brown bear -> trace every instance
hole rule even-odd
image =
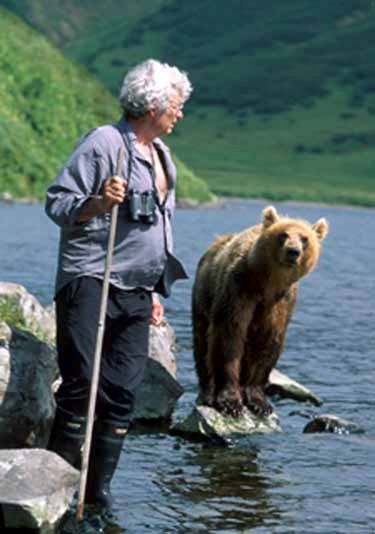
[[[320,243],[328,233],[328,224],[325,219],[319,219],[314,225],[302,220],[279,216],[275,208],[271,205],[263,210],[262,223],[238,233],[217,237],[199,261],[193,288],[192,301],[192,311],[194,354],[196,369],[199,381],[199,393],[198,402],[214,407],[223,413],[238,416],[245,405],[258,415],[265,416],[272,412],[272,408],[266,399],[264,389],[271,371],[281,354],[288,322],[292,314],[297,294],[298,280],[313,269],[319,259]]]

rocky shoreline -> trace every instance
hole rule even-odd
[[[0,312],[0,474],[0,533],[5,528],[35,529],[44,534],[55,532],[57,526],[71,503],[78,485],[79,473],[54,453],[45,450],[48,441],[55,410],[54,394],[60,383],[56,356],[54,306],[43,307],[22,285],[0,282],[0,303],[11,311],[7,315],[8,322],[4,321]],[[143,383],[136,402],[135,419],[145,422],[169,421],[177,401],[184,390],[176,379],[175,340],[173,330],[165,320],[159,327],[150,326],[150,352]],[[11,313],[22,327],[12,324]],[[35,465],[41,466],[35,471]]]
[[[35,204],[39,202],[39,200],[35,197],[27,197],[15,198],[10,192],[4,191],[5,192],[0,192],[0,202],[8,204],[18,203],[23,204]]]

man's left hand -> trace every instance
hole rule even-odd
[[[152,304],[150,321],[152,325],[156,326],[160,325],[164,317],[164,308],[160,301],[158,296],[154,293],[152,296]]]

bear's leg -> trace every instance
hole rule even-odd
[[[212,406],[214,402],[214,378],[212,372],[210,373],[207,364],[207,352],[208,348],[207,343],[207,334],[208,322],[203,316],[193,311],[193,350],[195,362],[195,366],[198,378],[199,393],[197,403]]]
[[[248,344],[246,352],[246,356],[243,361],[244,365],[242,371],[241,381],[242,387],[243,402],[255,415],[263,417],[273,413],[273,407],[268,401],[264,392],[264,387],[268,381],[269,374],[279,358],[284,337],[272,335],[272,332],[267,331],[258,336],[253,337]]]
[[[273,411],[273,407],[268,401],[266,397],[262,386],[252,385],[250,386],[245,386],[243,389],[243,400],[246,406],[256,415],[260,417],[264,417],[270,415]]]
[[[241,362],[243,347],[241,341],[243,337],[235,333],[231,332],[221,324],[211,324],[209,328],[208,337],[207,364],[210,376],[214,377],[215,389],[215,399],[214,404],[215,408],[224,414],[236,417],[242,414],[243,407],[242,396],[239,382]]]

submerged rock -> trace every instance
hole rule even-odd
[[[316,406],[320,406],[322,404],[322,400],[308,389],[299,383],[291,379],[286,375],[275,369],[273,369],[270,374],[269,381],[265,389],[267,395],[272,396],[277,396],[281,398],[291,398],[291,399],[303,402],[309,402]]]
[[[198,439],[207,439],[213,441],[225,443],[243,436],[255,433],[265,433],[277,431],[281,431],[281,429],[277,415],[274,413],[266,417],[258,417],[245,407],[243,413],[240,417],[225,416],[212,407],[197,405],[185,419],[173,425],[170,431],[175,434]]]
[[[78,486],[79,478],[79,472],[57,455],[51,452],[40,449],[28,449],[8,450],[0,450],[0,502],[2,514],[2,523],[0,531],[4,533],[8,529],[36,529],[42,534],[51,534],[55,531],[56,527],[68,509]]]
[[[341,418],[333,414],[322,414],[317,416],[311,421],[306,425],[303,431],[305,433],[317,433],[324,432],[341,434],[362,433],[364,430],[355,423]]]

